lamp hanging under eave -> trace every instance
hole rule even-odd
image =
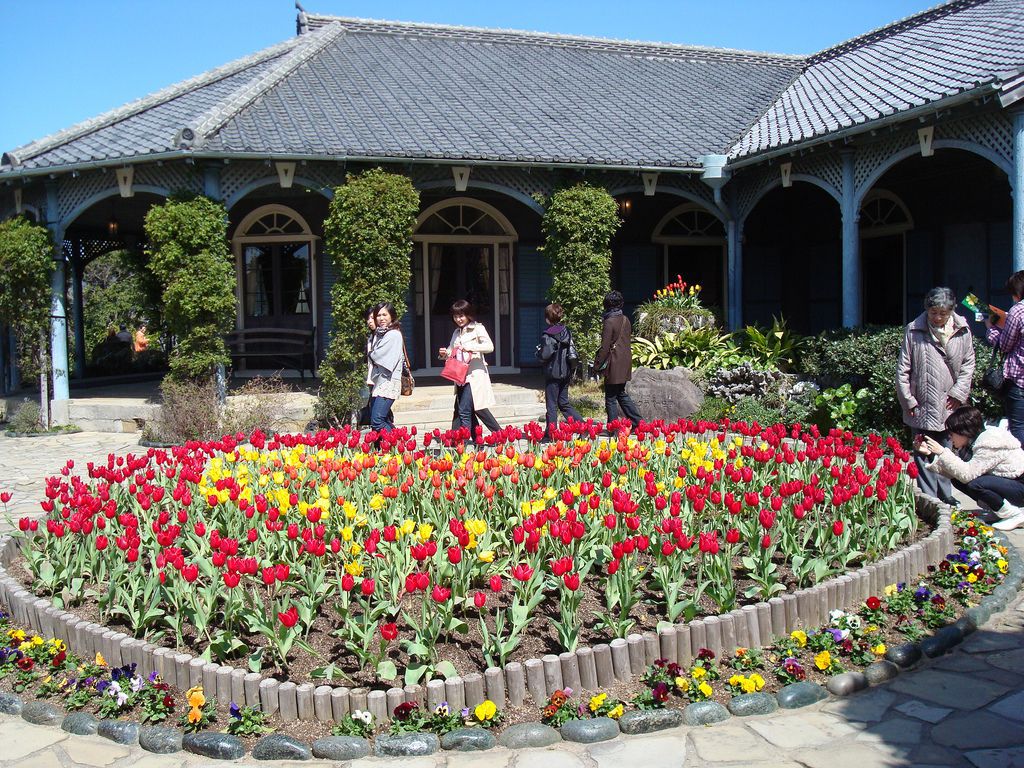
[[[626,218],[629,214],[631,212],[632,204],[631,200],[627,197],[623,197],[618,200],[618,207],[620,218]]]
[[[107,232],[110,237],[117,237],[119,230],[119,222],[113,214],[107,223]]]

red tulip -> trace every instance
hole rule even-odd
[[[513,567],[510,574],[517,580],[521,582],[527,582],[533,575],[534,571],[527,563],[520,563]]]
[[[352,575],[345,573],[342,578],[341,583],[342,589],[346,592],[350,592],[354,587],[355,583]]]
[[[398,635],[398,626],[394,623],[386,623],[381,625],[380,632],[383,639],[390,642],[396,639]]]
[[[440,586],[441,585],[436,585],[431,592],[431,598],[438,603],[442,603],[449,599],[451,595],[451,590]]]
[[[12,492],[0,492],[0,503],[7,504],[11,500],[12,496]]]
[[[237,573],[225,572],[221,575],[225,585],[230,588],[234,588],[237,587],[240,581],[240,575]]]
[[[490,577],[489,585],[491,590],[496,593],[501,592],[503,587],[503,583],[501,578],[499,574],[495,574]]]
[[[287,564],[280,564],[274,567],[276,580],[284,582],[288,580],[290,573],[290,566]]]
[[[716,531],[710,533],[699,533],[698,538],[698,543],[700,551],[709,554],[714,555],[719,552],[719,544]]]
[[[483,608],[486,602],[486,594],[478,591],[474,596],[474,602],[475,606],[479,609]]]
[[[580,587],[580,577],[578,573],[572,573],[563,575],[563,581],[568,590],[575,591]]]
[[[777,515],[774,511],[770,511],[762,508],[759,513],[759,521],[761,526],[766,530],[770,530],[773,526],[776,520]]]
[[[365,578],[362,581],[360,586],[362,594],[367,597],[373,595],[375,591],[375,582],[373,579]]]
[[[462,550],[458,547],[449,547],[447,551],[447,555],[448,559],[451,564],[457,564],[461,562],[462,556]]]
[[[298,612],[296,607],[292,606],[285,613],[278,612],[278,617],[281,623],[287,628],[291,628],[295,626],[298,620]]]
[[[181,575],[187,583],[191,583],[195,582],[198,576],[198,567],[195,563],[182,566],[181,571]]]
[[[740,538],[740,534],[739,530],[735,528],[732,528],[726,531],[726,542],[730,544],[735,544],[739,542]]]
[[[104,535],[98,535],[95,540],[95,547],[97,551],[102,551],[106,549],[108,545],[108,538]]]
[[[767,549],[771,546],[772,540],[770,534],[763,534],[761,541],[761,545],[762,549]]]
[[[838,537],[842,535],[844,531],[844,524],[842,520],[837,520],[833,522],[832,528],[833,534]]]
[[[275,573],[275,569],[272,567],[263,567],[261,574],[263,583],[268,586],[274,584],[276,580]]]

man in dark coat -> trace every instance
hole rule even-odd
[[[608,293],[604,300],[605,310],[603,314],[602,341],[594,362],[594,370],[604,376],[604,387],[607,421],[611,422],[618,419],[620,406],[624,416],[630,420],[635,428],[641,419],[638,409],[626,391],[626,384],[631,378],[632,371],[631,348],[631,322],[622,312],[623,298],[621,291],[614,290]]]

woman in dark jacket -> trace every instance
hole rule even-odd
[[[601,346],[594,360],[594,370],[604,376],[604,387],[607,422],[618,420],[620,405],[624,416],[632,422],[634,428],[639,425],[641,417],[635,404],[626,392],[626,384],[631,378],[632,370],[631,347],[631,322],[622,312],[623,297],[620,291],[614,290],[605,296]]]
[[[542,334],[541,343],[537,348],[537,358],[544,364],[546,417],[545,440],[553,439],[552,431],[557,425],[559,409],[565,418],[583,422],[582,416],[570,405],[568,391],[572,373],[572,361],[577,358],[574,344],[570,331],[562,322],[564,311],[560,304],[554,303],[545,307],[545,318],[549,326]]]

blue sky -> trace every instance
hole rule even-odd
[[[0,71],[5,72],[4,97],[0,103],[0,151],[13,148],[293,35],[295,14],[292,0],[0,0],[4,39],[0,49]],[[620,0],[520,0],[516,2],[449,0],[303,0],[304,8],[313,13],[506,28],[804,54],[814,52],[934,5],[934,0]]]

